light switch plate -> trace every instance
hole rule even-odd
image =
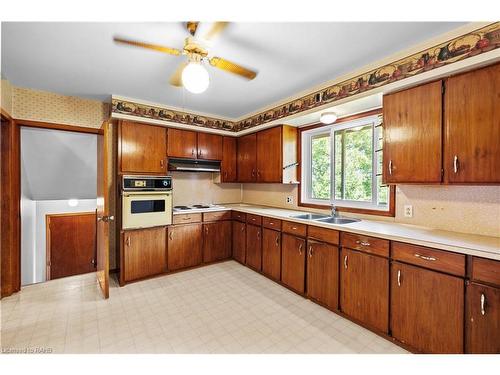
[[[409,218],[413,217],[413,206],[411,205],[404,205],[404,216]]]

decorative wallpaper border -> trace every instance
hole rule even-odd
[[[235,122],[178,111],[162,107],[158,107],[139,104],[124,100],[112,99],[112,112],[126,114],[143,118],[161,120],[200,127],[232,131],[236,132],[252,128],[273,121],[327,104],[407,78],[487,52],[491,51],[500,47],[500,21],[492,24],[398,60],[339,83],[314,92],[271,109],[252,116],[241,121]]]

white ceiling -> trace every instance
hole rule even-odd
[[[2,51],[1,71],[14,85],[50,91],[62,94],[104,99],[112,94],[145,100],[230,118],[238,118],[292,95],[352,71],[363,66],[462,25],[464,23],[438,22],[408,22],[404,23],[384,22],[358,23],[354,22],[306,23],[233,23],[213,43],[212,54],[219,56],[258,70],[258,77],[250,82],[208,66],[211,79],[210,87],[205,93],[196,95],[168,85],[168,79],[183,58],[112,43],[114,35],[180,48],[187,33],[181,23],[68,23],[2,22]]]
[[[21,127],[21,187],[23,195],[32,200],[91,199],[95,199],[97,192],[97,136],[92,134]]]

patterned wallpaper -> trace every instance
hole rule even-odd
[[[66,96],[48,92],[16,87],[12,88],[12,101],[13,109],[12,116],[17,119],[21,119],[39,121],[95,128],[100,128],[103,121],[109,118],[109,104],[94,100],[71,96]]]

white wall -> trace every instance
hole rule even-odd
[[[26,199],[21,202],[22,208],[24,201],[25,211],[22,211],[22,261],[21,265],[22,285],[46,281],[46,215],[51,214],[78,212],[91,212],[96,210],[96,199],[89,199],[79,200],[77,207],[70,207],[67,200],[30,201]],[[30,242],[34,251],[25,248],[23,244],[29,246]],[[30,235],[30,225],[33,225],[33,230]],[[32,209],[31,213],[28,209]]]

